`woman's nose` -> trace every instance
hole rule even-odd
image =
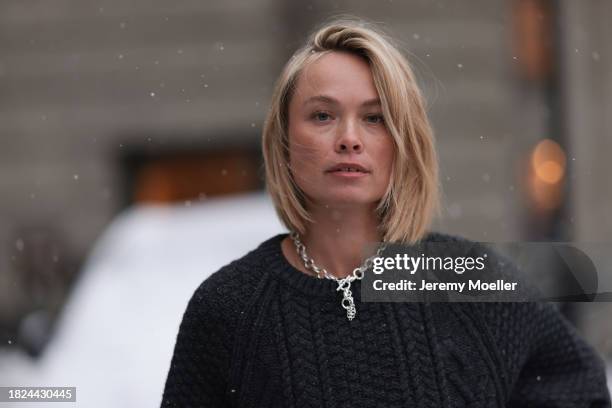
[[[348,125],[342,126],[339,130],[340,133],[336,141],[335,145],[335,149],[337,153],[342,153],[351,152],[360,153],[363,149],[363,144],[358,136],[354,125],[346,124]]]

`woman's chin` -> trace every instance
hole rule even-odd
[[[376,205],[380,198],[372,197],[368,195],[360,194],[335,194],[337,195],[323,197],[317,201],[324,204],[324,206],[339,208],[355,207],[359,207]]]

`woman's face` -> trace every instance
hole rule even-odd
[[[369,65],[359,57],[345,52],[332,52],[309,64],[302,72],[289,105],[289,118],[288,129],[290,165],[295,181],[309,199],[318,204],[336,206],[375,204],[381,199],[389,183],[394,151],[394,144],[384,122],[380,103]]]

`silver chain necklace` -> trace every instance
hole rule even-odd
[[[356,315],[356,310],[351,290],[350,291],[351,281],[363,279],[365,271],[371,267],[374,259],[379,256],[385,250],[386,243],[381,244],[375,254],[365,260],[363,264],[353,270],[353,273],[343,278],[338,278],[330,274],[326,269],[318,267],[312,258],[307,255],[305,245],[300,241],[298,233],[292,232],[290,235],[295,245],[297,252],[303,261],[306,269],[314,271],[319,279],[322,279],[321,273],[326,279],[335,280],[338,284],[337,291],[343,290],[343,298],[341,302],[342,307],[347,310],[347,317],[350,322]]]

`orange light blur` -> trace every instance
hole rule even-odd
[[[530,156],[529,183],[529,190],[532,201],[535,206],[541,210],[551,210],[559,207],[563,197],[563,182],[566,170],[566,155],[562,147],[556,142],[550,139],[542,139],[534,148]]]
[[[544,139],[537,144],[532,153],[531,158],[532,166],[536,176],[542,181],[549,184],[555,184],[560,182],[564,176],[565,173],[566,157],[564,152],[560,145],[550,139]]]

